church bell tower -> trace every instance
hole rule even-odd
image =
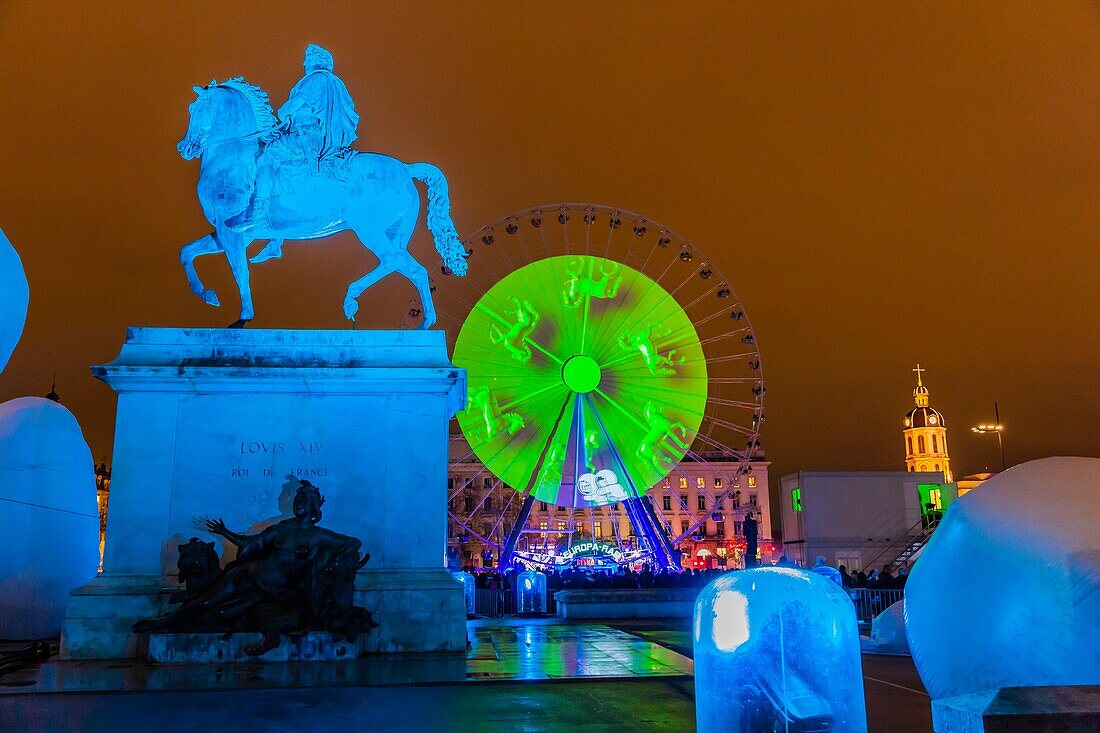
[[[917,385],[913,392],[915,407],[908,412],[903,422],[906,453],[906,465],[908,471],[933,472],[941,472],[948,483],[953,481],[947,444],[946,429],[943,418],[936,410],[929,406],[929,391],[923,384],[921,373],[925,370],[918,365],[913,371],[917,374]]]

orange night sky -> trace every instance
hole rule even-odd
[[[222,309],[208,308],[189,293],[177,257],[178,247],[208,231],[194,193],[199,164],[178,157],[193,85],[240,74],[269,90],[277,107],[301,73],[301,54],[308,41],[327,45],[362,114],[359,147],[439,165],[449,177],[456,224],[463,235],[518,208],[563,200],[607,203],[642,213],[690,237],[728,275],[753,319],[769,385],[763,440],[776,476],[796,470],[905,469],[900,420],[912,404],[913,364],[922,363],[934,406],[946,416],[956,476],[998,466],[996,442],[970,435],[969,425],[991,419],[994,399],[1000,402],[1009,462],[1049,455],[1098,455],[1100,221],[1100,8],[1084,3],[557,3],[3,2],[0,9],[0,224],[21,254],[32,289],[25,335],[0,383],[0,398],[45,394],[55,373],[63,402],[78,416],[97,461],[111,452],[115,397],[87,368],[116,356],[128,325],[224,326],[236,318],[237,301],[224,257],[199,260],[200,275],[222,295]],[[322,246],[287,247],[287,258],[252,269],[259,328],[347,328],[340,309],[345,283],[370,269],[372,257],[347,233]],[[401,320],[412,286],[392,278],[363,297],[364,326],[392,327]],[[427,232],[419,231],[415,251],[429,252]]]

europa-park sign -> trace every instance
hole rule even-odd
[[[521,562],[529,567],[541,566],[546,567],[564,566],[569,564],[578,557],[606,557],[620,565],[635,563],[649,557],[650,553],[644,549],[638,549],[624,552],[615,545],[610,543],[590,540],[583,540],[575,543],[560,553],[552,554],[517,551],[515,556]]]
[[[616,562],[622,562],[625,554],[616,546],[609,543],[589,540],[591,541],[581,541],[573,544],[558,556],[564,562],[568,562],[579,556],[587,556],[610,557]]]

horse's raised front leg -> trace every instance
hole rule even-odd
[[[191,291],[209,305],[219,306],[220,302],[214,291],[205,289],[195,269],[193,262],[197,256],[215,253],[220,251],[212,233],[191,242],[181,248],[179,258],[188,280]]]
[[[359,309],[357,298],[368,288],[392,272],[396,269],[392,263],[384,259],[371,271],[359,279],[351,283],[348,287],[343,305],[344,315],[353,322]]]
[[[241,305],[240,318],[228,328],[241,328],[255,317],[250,286],[250,279],[246,249],[248,241],[235,234],[219,232],[230,267],[240,293]]]

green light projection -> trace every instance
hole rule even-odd
[[[707,364],[694,327],[674,297],[647,276],[623,264],[595,256],[557,256],[534,262],[507,275],[479,300],[463,325],[454,348],[454,363],[468,371],[468,407],[458,414],[458,422],[474,453],[495,475],[520,492],[531,491],[538,500],[563,506],[583,507],[607,504],[638,496],[665,477],[684,456],[700,428],[707,397]]]

